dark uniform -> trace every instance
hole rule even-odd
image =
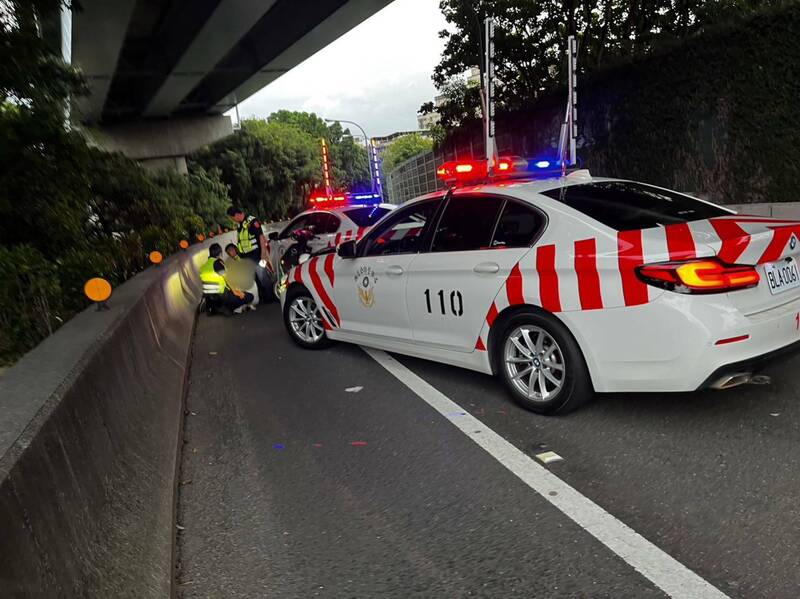
[[[238,224],[237,233],[237,245],[239,254],[242,258],[246,258],[252,260],[258,264],[261,259],[261,250],[260,239],[263,235],[263,231],[260,223],[255,217],[248,215],[242,222]],[[268,274],[265,268],[257,266],[255,273],[255,278],[258,290],[260,301],[264,301],[264,299],[269,297],[271,285]]]

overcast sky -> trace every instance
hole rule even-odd
[[[396,131],[417,129],[416,113],[422,103],[432,100],[435,92],[431,77],[434,66],[438,63],[444,45],[437,33],[447,26],[438,6],[438,0],[394,0],[391,4],[239,105],[241,119],[252,116],[265,117],[279,109],[314,112],[323,117],[347,119],[359,123],[371,137],[385,135]]]

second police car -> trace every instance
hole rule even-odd
[[[774,355],[797,349],[800,338],[799,222],[735,214],[727,209],[672,191],[632,181],[593,178],[584,170],[566,176],[528,180],[494,180],[412,200],[382,219],[359,242],[349,241],[292,269],[282,303],[286,328],[297,344],[310,349],[323,347],[336,339],[499,375],[518,404],[542,414],[575,409],[597,392],[690,391],[706,387],[725,388],[748,381],[755,369]],[[487,169],[483,163],[467,162],[444,164],[439,173],[451,178]],[[520,160],[501,160],[498,167],[513,171]]]
[[[396,206],[391,204],[359,203],[360,198],[356,195],[352,201],[343,195],[338,196],[310,198],[314,207],[299,214],[294,218],[279,232],[271,232],[268,237],[268,246],[269,258],[267,267],[275,284],[275,293],[278,298],[281,283],[285,278],[284,265],[288,262],[289,266],[295,264],[299,256],[286,256],[287,252],[293,253],[306,252],[310,253],[338,246],[342,241],[359,240],[370,227]],[[373,199],[371,193],[368,199]]]

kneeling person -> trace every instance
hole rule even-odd
[[[203,286],[203,292],[206,302],[206,310],[210,315],[219,311],[233,311],[240,314],[245,308],[255,308],[250,305],[254,298],[252,294],[244,292],[229,285],[226,278],[224,262],[221,258],[222,248],[219,244],[215,243],[209,247],[209,258],[200,268],[200,276]]]
[[[230,243],[225,246],[225,252],[228,257],[228,261],[233,263],[228,265],[228,282],[238,285],[254,296],[253,305],[259,304],[261,299],[258,287],[249,268],[250,263],[241,259],[236,244]]]

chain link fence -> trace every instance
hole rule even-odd
[[[436,165],[439,161],[432,150],[411,158],[402,163],[386,175],[386,187],[389,203],[400,204],[410,199],[445,188],[441,181],[436,177]]]

